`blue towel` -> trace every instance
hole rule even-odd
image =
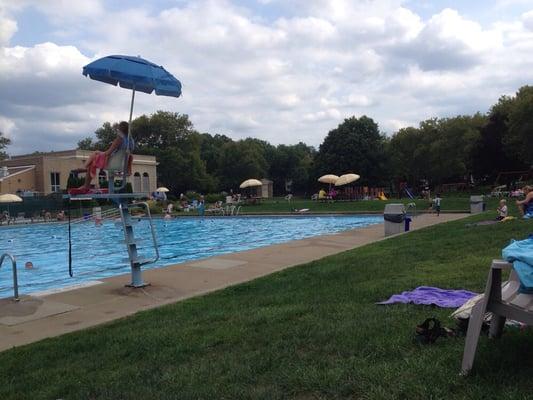
[[[509,262],[513,262],[513,266],[519,278],[521,285],[520,292],[523,293],[533,294],[533,236],[528,237],[530,238],[518,241],[513,240],[509,245],[502,250],[502,255],[505,260]]]

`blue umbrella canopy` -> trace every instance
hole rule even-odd
[[[116,86],[117,84],[121,87],[150,94],[154,91],[158,95],[177,97],[181,96],[181,85],[180,81],[162,67],[142,58],[122,55],[113,55],[101,58],[83,67],[83,75],[88,76],[92,79],[107,83]]]

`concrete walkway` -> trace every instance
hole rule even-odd
[[[130,275],[123,275],[105,279],[98,284],[73,290],[59,292],[41,297],[23,296],[20,302],[15,302],[10,299],[0,300],[0,351],[25,344],[104,323],[148,309],[171,303],[247,281],[293,266],[305,263],[384,239],[384,230],[383,223],[337,234],[313,237],[246,251],[218,256],[157,269],[143,271],[144,279],[152,285],[141,289],[133,289],[123,286],[129,282]],[[411,226],[413,230],[466,217],[469,214],[443,214],[439,217],[433,214],[417,216]]]

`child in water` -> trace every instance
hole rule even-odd
[[[111,156],[120,150],[133,150],[135,144],[132,138],[128,138],[128,132],[129,124],[125,121],[123,121],[118,124],[118,128],[116,130],[117,136],[106,151],[95,151],[86,162],[84,167],[79,169],[73,170],[74,173],[85,172],[86,176],[84,185],[78,188],[69,190],[69,194],[88,194],[91,190],[91,183],[96,175],[98,169],[103,169],[107,166],[108,160]],[[128,173],[131,173],[132,156],[130,153],[128,161]]]

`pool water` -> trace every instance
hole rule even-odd
[[[9,252],[17,258],[19,291],[22,295],[79,284],[111,276],[129,273],[130,269],[120,221],[106,220],[100,227],[89,221],[71,225],[73,270],[74,277],[68,275],[68,224],[40,224],[0,228],[0,253]],[[246,250],[319,235],[329,234],[362,227],[382,222],[382,216],[299,216],[295,217],[239,217],[217,218],[179,218],[171,220],[154,219],[154,223],[161,257],[157,263],[145,265],[142,269],[149,269],[217,255]],[[154,255],[148,220],[140,220],[134,225],[135,236],[142,239],[137,252],[145,258]],[[10,261],[6,260],[0,270],[0,298],[12,296],[12,273]],[[35,269],[27,269],[23,266],[30,260]]]

